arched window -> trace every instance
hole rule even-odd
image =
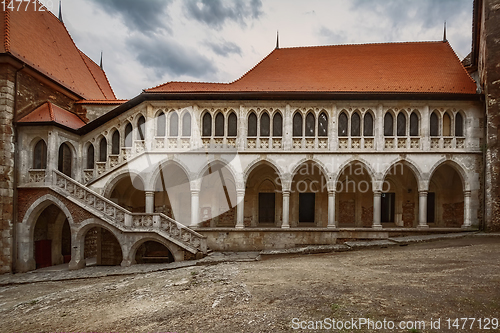
[[[86,169],[94,169],[94,157],[95,159],[94,146],[91,144],[90,143],[87,149],[87,154]]]
[[[171,111],[169,122],[169,136],[174,137],[178,136],[178,129],[179,125],[178,116],[177,112],[173,111],[172,113]]]
[[[99,149],[99,162],[106,162],[107,158],[107,142],[106,138],[103,137],[100,142]]]
[[[58,170],[64,174],[70,177],[71,177],[72,171],[72,154],[71,150],[67,144],[63,143],[60,147],[59,149],[58,162]]]
[[[46,169],[47,157],[47,148],[46,144],[43,140],[39,140],[35,146],[33,156],[33,169]]]
[[[278,112],[274,114],[273,121],[273,136],[276,137],[281,137],[282,135],[282,115]]]
[[[270,136],[270,119],[269,115],[265,112],[261,115],[260,126],[260,136],[265,137],[266,137]]]
[[[456,115],[455,120],[455,136],[464,136],[464,133],[463,128],[464,130],[463,119],[462,114],[458,112]]]
[[[224,115],[220,112],[216,115],[215,122],[215,136],[224,136]]]
[[[351,136],[360,136],[360,117],[358,113],[356,112],[352,114],[351,119]]]
[[[191,116],[189,112],[186,112],[183,117],[182,120],[182,136],[191,136]]]
[[[439,134],[439,122],[437,114],[434,111],[431,115],[430,120],[430,136],[438,136]]]
[[[308,136],[315,136],[315,117],[313,113],[311,112],[307,114],[306,119],[305,135]]]
[[[203,117],[202,124],[202,136],[211,136],[212,134],[212,118],[210,113],[208,112],[206,112]]]
[[[164,112],[162,112],[158,115],[157,120],[157,136],[162,137],[166,135],[166,117]]]
[[[443,128],[442,135],[445,136],[451,136],[451,118],[447,111],[443,117]]]
[[[400,112],[397,117],[397,136],[406,136],[406,117],[403,112]]]
[[[391,113],[387,112],[385,115],[384,120],[384,136],[392,136],[394,135],[393,126],[393,117]]]
[[[113,133],[112,138],[112,155],[119,155],[120,153],[120,134],[118,130],[117,130]]]
[[[326,113],[325,112],[321,112],[318,119],[318,136],[323,137],[324,137],[328,135],[328,118]]]
[[[231,112],[228,118],[228,136],[231,137],[236,137],[237,135],[237,117],[235,113],[233,112]]]
[[[132,145],[132,137],[133,129],[131,124],[129,123],[128,123],[125,128],[125,135],[124,146],[127,147],[131,147]]]
[[[145,119],[142,115],[138,120],[137,124],[138,128],[138,136],[139,140],[145,140]]]
[[[255,114],[255,113],[251,112],[248,118],[248,136],[252,137],[257,136],[257,118]]]
[[[373,117],[371,113],[369,112],[367,112],[364,116],[363,132],[364,136],[372,136],[374,135],[373,124]]]
[[[410,136],[418,136],[419,134],[419,122],[418,115],[414,112],[412,112],[410,116]]]
[[[338,136],[347,136],[348,134],[348,119],[346,113],[342,112],[339,116],[338,129]]]
[[[295,137],[302,136],[302,125],[303,127],[302,120],[302,115],[298,112],[294,115],[293,120],[293,136]]]

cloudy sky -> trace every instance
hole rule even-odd
[[[144,89],[170,81],[189,81],[230,82],[236,80],[273,50],[276,44],[276,33],[279,29],[279,47],[287,47],[359,43],[442,40],[443,36],[443,23],[447,20],[447,38],[461,60],[471,51],[472,0],[200,0],[62,0],[63,19],[77,46],[98,64],[102,50],[104,68],[118,98],[128,99],[137,95]],[[53,12],[57,15],[57,0],[52,0],[54,4]]]

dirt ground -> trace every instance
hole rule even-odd
[[[318,332],[326,331],[345,332],[483,332],[489,318],[500,318],[500,238],[464,238],[460,239],[397,247],[340,253],[274,258],[260,261],[232,263],[185,268],[176,270],[124,276],[7,286],[0,288],[0,332],[177,332],[181,333],[228,332]],[[319,320],[327,329],[333,320],[349,321],[349,329],[320,330]],[[374,325],[390,325],[390,320],[396,325],[394,329],[379,329],[360,325],[363,318]],[[461,328],[453,327],[454,318],[475,318],[474,324],[470,319],[462,330],[463,321],[455,322]],[[416,327],[415,321],[424,321],[425,327]],[[489,323],[490,332],[495,331],[494,320]],[[440,328],[430,328],[431,320],[436,327],[438,319]],[[399,329],[402,320],[405,329]]]

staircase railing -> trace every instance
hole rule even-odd
[[[99,212],[99,214],[113,225],[121,229],[140,232],[155,232],[191,252],[199,251],[203,253],[207,253],[207,244],[206,237],[165,215],[160,213],[133,213],[120,206],[112,201],[93,191],[78,182],[58,171],[54,169],[53,180],[53,185],[57,188],[62,190],[78,201],[84,208]]]

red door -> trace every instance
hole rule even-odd
[[[39,268],[48,267],[52,265],[51,254],[51,240],[42,240],[38,241],[35,241],[35,256],[36,266],[37,270]]]

